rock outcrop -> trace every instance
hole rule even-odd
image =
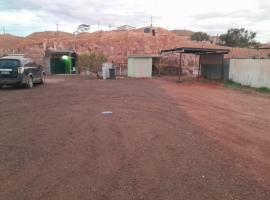
[[[41,63],[45,54],[45,50],[71,50],[77,52],[78,54],[92,52],[99,52],[104,54],[109,58],[107,59],[116,63],[127,63],[127,55],[134,54],[154,54],[159,53],[162,49],[166,49],[178,47],[189,47],[220,48],[224,48],[224,47],[213,45],[207,42],[196,42],[189,40],[189,37],[180,35],[162,28],[156,28],[156,36],[154,36],[150,33],[144,33],[143,29],[139,29],[130,31],[115,31],[103,32],[103,31],[91,33],[83,33],[75,36],[71,34],[62,32],[46,32],[34,33],[24,38],[7,35],[0,35],[0,53],[23,53]],[[270,50],[243,49],[237,48],[230,48],[231,52],[227,57],[242,58],[265,58],[270,56]]]

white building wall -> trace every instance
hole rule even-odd
[[[148,78],[152,77],[152,58],[128,58],[128,77],[146,78]]]
[[[246,85],[254,87],[266,87],[270,88],[270,59],[231,59],[230,62],[229,79],[235,82],[239,83],[243,85]]]

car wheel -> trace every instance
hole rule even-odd
[[[44,84],[45,82],[45,74],[43,72],[41,75],[41,80],[40,84]]]
[[[33,88],[34,83],[33,82],[33,78],[30,76],[28,76],[27,81],[26,87],[29,89]]]

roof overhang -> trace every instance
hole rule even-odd
[[[49,54],[53,54],[66,53],[72,53],[75,51],[62,50],[63,51],[59,50],[60,51],[56,50],[48,50],[45,52]]]
[[[228,49],[224,49],[208,48],[196,48],[184,47],[180,47],[182,48],[178,48],[163,50],[162,49],[161,54],[174,53],[179,53],[194,54],[198,55],[213,54],[227,54],[231,51]]]
[[[144,54],[138,55],[140,54],[136,55],[128,55],[128,58],[160,58],[161,56],[162,55],[156,54]]]
[[[46,50],[45,55],[46,56],[50,56],[55,55],[53,56],[58,55],[68,55],[69,56],[75,53],[76,54],[74,51],[62,50],[63,51],[59,50],[60,51],[56,50]]]

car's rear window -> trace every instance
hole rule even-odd
[[[0,69],[11,68],[11,69],[15,69],[19,67],[20,67],[20,62],[19,60],[11,59],[0,59]]]

